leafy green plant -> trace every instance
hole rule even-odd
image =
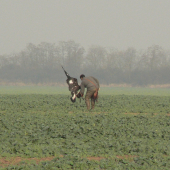
[[[67,95],[1,95],[0,100],[0,155],[4,157],[15,157],[17,156],[30,158],[33,157],[56,157],[54,160],[42,163],[38,165],[25,163],[19,166],[12,166],[7,168],[10,169],[80,169],[110,169],[114,168],[123,169],[151,169],[155,168],[162,169],[168,169],[170,165],[169,163],[170,147],[169,143],[170,135],[170,116],[166,113],[170,113],[170,97],[146,96],[128,96],[124,95],[110,96],[101,96],[99,101],[96,105],[95,110],[90,112],[85,111],[86,107],[84,102],[72,104]],[[116,156],[122,156],[127,155],[135,157],[131,160],[121,159]],[[87,157],[104,157],[101,161],[88,160]]]

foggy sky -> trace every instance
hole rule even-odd
[[[7,54],[15,52],[19,52],[25,48],[28,43],[38,44],[42,42],[57,43],[60,41],[74,40],[76,43],[80,43],[83,47],[87,48],[93,45],[99,45],[105,47],[114,47],[118,49],[125,49],[129,47],[133,47],[137,49],[144,49],[152,45],[159,45],[166,49],[170,49],[170,0],[0,0],[0,54]]]

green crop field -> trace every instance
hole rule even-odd
[[[130,169],[153,170],[161,169],[164,170],[170,170],[170,89],[129,88],[101,88],[100,93],[99,100],[96,104],[94,111],[87,112],[84,100],[77,100],[75,104],[70,102],[70,92],[67,91],[67,87],[16,87],[12,86],[6,87],[0,86],[0,169],[17,170],[29,170],[78,169],[86,170],[91,169],[132,170]],[[16,162],[17,158],[22,161]],[[45,160],[38,162],[35,160]]]
[[[70,93],[67,86],[63,87],[49,86],[0,86],[0,94],[10,94],[8,95],[16,94],[14,95],[23,94],[53,94],[51,95],[61,94],[70,95]],[[170,96],[170,89],[168,88],[153,88],[131,87],[101,87],[100,91],[100,95],[122,95],[120,94],[129,95],[144,95],[161,96]]]

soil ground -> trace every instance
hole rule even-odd
[[[8,158],[4,157],[0,157],[0,167],[7,167],[11,165],[18,165],[23,161],[27,162],[28,164],[30,163],[34,163],[32,162],[39,164],[41,162],[46,161],[50,161],[56,157],[52,157],[38,158],[30,158],[14,157]],[[134,158],[137,156],[129,155],[126,155],[122,156],[115,156],[119,159],[126,159],[130,161],[133,161],[133,157]],[[87,157],[88,160],[93,161],[91,160],[97,161],[99,161],[106,158],[104,157]],[[61,157],[63,157],[62,154]]]

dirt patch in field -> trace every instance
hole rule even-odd
[[[132,155],[124,155],[122,156],[116,156],[116,158],[121,159],[126,159],[132,161],[133,161],[134,158],[138,156]],[[104,157],[87,157],[88,160],[94,160],[99,161],[103,159],[107,159]]]
[[[160,113],[123,113],[126,115],[145,115],[152,114],[154,116],[161,114],[160,115],[162,114]],[[98,112],[92,111],[88,111],[86,112],[81,112],[84,113],[88,113],[92,115],[101,114],[106,114],[110,112]],[[75,112],[71,111],[67,113],[72,114]],[[170,113],[167,113],[169,114],[165,114],[168,116],[170,116]]]
[[[90,111],[87,113],[94,114],[107,114],[111,112],[103,112],[97,111],[99,112],[95,111]]]
[[[124,155],[122,156],[115,156],[119,159],[125,159],[131,162],[131,160],[132,162],[134,158],[138,157],[139,156],[131,155]]]
[[[104,157],[87,157],[88,160],[94,160],[99,161],[103,159],[107,159]]]
[[[162,114],[160,113],[125,113],[123,114],[130,115],[143,115],[152,114],[153,116],[160,115]],[[164,115],[170,116],[170,113],[166,114]]]
[[[23,161],[27,162],[28,164],[32,162],[37,163],[35,164],[39,164],[41,162],[46,161],[50,161],[56,157],[52,157],[38,158],[27,158],[17,157],[13,157],[9,158],[1,157],[0,160],[0,167],[7,167],[11,165],[18,165]],[[116,158],[121,159],[127,159],[125,160],[133,161],[134,158],[138,156],[128,155],[124,155],[122,156],[116,156]],[[90,161],[99,161],[103,159],[107,159],[104,157],[88,157],[86,158]],[[61,154],[60,157],[63,157]]]
[[[53,159],[54,157],[39,158],[23,158],[19,157],[5,158],[1,157],[3,158],[0,158],[0,166],[2,167],[6,167],[10,165],[20,165],[18,164],[22,161],[34,162],[38,164],[43,161],[49,161]]]
[[[141,113],[124,113],[127,115],[139,115]]]
[[[92,114],[99,114],[103,113],[106,114],[110,112],[102,112],[90,111],[84,111],[81,113],[85,113],[89,114],[87,113]],[[74,112],[72,111],[67,112],[70,114],[74,114]]]
[[[130,115],[143,115],[152,114],[150,113],[125,113],[123,114]],[[153,113],[153,115],[157,115],[159,113]]]

